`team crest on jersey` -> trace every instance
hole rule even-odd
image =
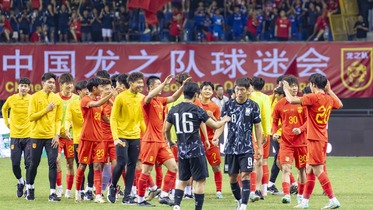
[[[89,157],[83,157],[83,162],[87,162],[88,158]]]
[[[297,109],[298,113],[302,113],[303,112],[303,108],[302,107],[298,107]]]
[[[372,84],[373,80],[373,48],[341,48],[341,79],[344,86],[348,89],[352,91],[361,91],[367,89]]]
[[[11,145],[11,150],[14,150],[14,144]]]
[[[251,112],[252,112],[252,108],[246,108],[245,111],[245,116],[250,116]]]
[[[37,144],[35,143],[34,144],[33,142],[32,147],[34,150],[37,146]]]

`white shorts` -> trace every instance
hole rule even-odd
[[[12,37],[14,39],[18,39],[19,35],[17,31],[14,31]]]
[[[102,28],[102,37],[112,37],[112,29],[108,29]]]

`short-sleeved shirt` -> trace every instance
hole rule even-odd
[[[102,129],[101,121],[102,107],[88,107],[89,103],[95,100],[90,97],[91,96],[84,96],[81,101],[81,105],[82,113],[84,121],[81,136],[81,140],[91,141],[95,141],[98,142],[102,141],[103,136]]]
[[[171,108],[167,117],[168,122],[174,125],[176,132],[178,144],[178,159],[184,159],[202,156],[205,155],[204,149],[199,132],[199,127],[202,122],[206,122],[209,118],[205,110],[191,103],[183,102]]]
[[[109,12],[109,13],[104,12],[102,16],[102,28],[108,29],[112,29],[113,28],[113,24],[114,18],[113,14]]]
[[[144,98],[141,102],[142,107],[142,111],[145,123],[147,128],[141,141],[148,142],[165,142],[165,140],[163,132],[163,128],[165,116],[165,114],[164,110],[167,105],[167,98],[165,97],[157,97],[153,98],[150,102],[146,104],[144,100],[145,100],[145,96]]]
[[[219,120],[220,118],[221,113],[220,109],[214,102],[210,101],[210,102],[206,104],[202,104],[202,108],[206,111],[211,111],[216,119]],[[214,135],[214,129],[211,128],[207,126],[207,134],[210,141],[213,139]],[[202,136],[202,140],[205,141],[203,134]]]
[[[289,19],[287,18],[278,18],[276,21],[277,31],[277,35],[278,37],[287,38],[289,37],[289,28],[291,27],[291,23]]]
[[[253,125],[261,122],[259,105],[257,103],[249,99],[245,102],[241,104],[234,99],[229,100],[231,101],[226,102],[222,112],[221,117],[230,116],[232,120],[228,124],[228,135],[224,150],[224,154],[232,154],[237,155],[249,153],[254,153],[253,145],[252,140],[252,135]]]
[[[106,122],[102,120],[102,125],[103,141],[113,141],[113,138],[111,130],[110,123],[106,123]],[[112,109],[112,105],[108,103],[105,103],[102,107],[102,115],[105,115],[109,120],[110,118]]]
[[[312,93],[306,95],[301,98],[301,102],[302,106],[306,106],[308,111],[307,130],[307,140],[313,140],[328,141],[327,125],[330,115],[332,109],[340,109],[338,101],[329,95],[322,93],[318,93],[316,94]]]

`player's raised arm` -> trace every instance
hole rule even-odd
[[[151,99],[152,99],[160,94],[161,91],[163,90],[164,86],[170,84],[170,83],[172,79],[172,75],[170,75],[166,77],[164,81],[148,93],[149,94],[145,97],[144,102],[146,104],[150,103]],[[148,90],[150,85],[151,84],[147,84]],[[159,79],[158,76],[157,79]],[[149,79],[148,80],[149,82]]]
[[[332,107],[335,108],[339,109],[343,107],[343,103],[342,102],[339,98],[332,90],[330,85],[330,81],[328,79],[327,84],[325,88],[325,91],[333,98],[334,102],[337,106],[336,107]]]
[[[290,87],[288,82],[286,81],[282,81],[283,86],[283,90],[284,90],[286,96],[285,96],[287,101],[292,104],[301,104],[301,102],[300,98],[296,97],[291,95],[290,91]]]
[[[185,83],[190,81],[193,78],[189,77],[188,78],[184,80],[182,84],[177,91],[175,91],[173,95],[169,97],[167,97],[167,103],[171,103],[176,101],[181,95],[183,92],[183,88]]]

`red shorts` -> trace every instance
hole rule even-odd
[[[279,150],[278,157],[277,157],[279,160],[281,165],[286,164],[292,164],[293,160],[295,160],[295,164],[296,168],[300,169],[301,168],[305,168],[306,166],[307,148],[305,147],[293,147],[282,145],[281,145]]]
[[[105,163],[105,160],[107,156],[105,149],[104,143],[102,142],[91,141],[81,140],[79,146],[78,153],[78,157],[79,163],[83,164],[100,163]]]
[[[311,165],[321,165],[325,163],[326,161],[326,155],[327,145],[328,143],[324,141],[314,140],[307,140],[307,163]]]
[[[211,166],[216,166],[221,164],[221,161],[220,148],[216,146],[213,146],[211,143],[210,149],[206,150],[205,148],[206,153],[206,157],[208,161]]]
[[[116,148],[114,144],[114,141],[103,141],[103,142],[105,149],[105,154],[107,154],[105,160],[105,162],[107,162],[109,157],[110,162],[113,162],[111,161],[116,160]]]
[[[178,162],[178,148],[179,147],[175,146],[171,148],[170,148],[174,156],[176,162]]]
[[[174,158],[174,156],[171,150],[168,145],[164,142],[141,142],[141,146],[139,158],[140,156],[142,164],[153,165],[157,162],[157,164],[162,164],[166,161],[172,158]]]
[[[72,140],[69,140],[64,138],[60,138],[59,141],[58,153],[61,154],[62,150],[64,151],[64,156],[67,158],[74,158],[74,144]]]

